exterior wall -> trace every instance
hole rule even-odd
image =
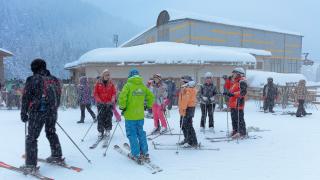
[[[301,57],[302,49],[302,36],[288,34],[255,29],[224,24],[187,19],[183,19],[179,20],[175,20],[161,26],[152,28],[151,30],[143,34],[136,39],[128,43],[126,46],[132,46],[149,42],[160,41],[167,41],[178,42],[202,45],[223,46],[238,47],[260,49],[272,52],[272,56],[267,58],[259,57],[258,61],[263,62],[263,70],[270,71],[288,73],[299,73],[302,63]]]
[[[5,79],[4,74],[4,67],[3,58],[4,57],[0,56],[0,83],[3,84]]]

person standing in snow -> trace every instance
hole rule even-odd
[[[171,79],[173,78],[168,78],[165,82],[166,86],[167,84],[168,98],[169,102],[168,103],[168,110],[171,110],[174,103],[174,99],[176,91],[176,87],[175,82]]]
[[[179,108],[180,120],[180,126],[182,129],[184,136],[184,140],[181,142],[179,142],[179,145],[185,145],[187,142],[187,146],[195,147],[199,146],[198,145],[196,134],[193,125],[193,118],[195,113],[196,99],[197,94],[196,85],[195,83],[190,76],[183,76],[181,79],[181,83],[182,83],[179,95],[178,104]]]
[[[122,90],[119,95],[119,108],[122,112],[125,118],[125,122],[126,134],[129,140],[131,150],[131,154],[134,159],[140,164],[144,161],[151,161],[148,153],[148,146],[147,142],[146,133],[143,129],[144,121],[144,104],[146,100],[146,105],[147,109],[151,109],[154,101],[154,96],[150,90],[143,84],[143,80],[139,73],[137,69],[132,69],[129,73],[128,79]]]
[[[223,78],[225,82],[224,85],[223,89],[223,93],[227,93],[229,90],[231,86],[232,78],[231,76],[228,77],[227,75],[223,75]],[[224,96],[225,103],[227,107],[228,110],[229,107],[229,98],[228,96]]]
[[[230,88],[228,92],[224,92],[223,94],[229,96],[229,106],[231,110],[231,114],[232,124],[233,130],[231,135],[233,139],[234,138],[244,137],[247,135],[246,130],[246,126],[244,118],[245,97],[247,93],[247,85],[244,75],[245,77],[245,72],[243,68],[239,67],[236,67],[232,72],[232,83]]]
[[[80,77],[80,84],[79,84],[77,89],[78,95],[78,101],[80,105],[81,115],[80,121],[76,122],[79,123],[84,123],[85,115],[85,108],[89,112],[95,122],[96,120],[96,116],[94,112],[92,111],[91,106],[91,91],[89,86],[88,79],[86,76],[82,76],[84,77]]]
[[[155,97],[155,100],[153,105],[152,108],[154,123],[154,128],[150,134],[163,133],[167,131],[167,125],[166,120],[164,116],[164,112],[166,108],[165,101],[165,100],[167,97],[167,88],[165,84],[163,83],[162,82],[162,78],[160,74],[154,74],[153,77],[153,87],[152,91]],[[160,126],[159,122],[160,120],[162,128]]]
[[[274,109],[275,100],[276,100],[278,95],[278,91],[277,87],[273,82],[273,78],[270,77],[267,79],[268,83],[264,86],[263,91],[264,107],[263,105],[264,111],[266,114],[269,110],[269,112],[274,113],[273,107]]]
[[[22,99],[21,115],[21,119],[24,123],[28,122],[28,132],[26,138],[26,158],[25,165],[21,167],[29,172],[33,172],[37,171],[37,154],[38,150],[37,145],[37,140],[44,125],[45,129],[46,136],[49,141],[51,150],[51,156],[46,159],[49,162],[54,162],[63,163],[62,152],[61,147],[55,126],[57,121],[57,111],[60,104],[61,91],[61,87],[59,82],[57,78],[51,74],[46,68],[46,62],[41,59],[34,59],[31,64],[31,68],[33,75],[27,78]]]
[[[209,120],[209,130],[212,132],[214,132],[214,118],[213,116],[215,108],[215,95],[217,94],[217,90],[215,85],[213,83],[213,74],[210,72],[206,72],[205,75],[205,80],[204,84],[201,85],[198,94],[198,99],[200,102],[200,106],[202,115],[201,116],[200,131],[203,132],[205,131],[206,118],[208,114]]]
[[[296,101],[298,102],[298,108],[296,112],[296,117],[301,117],[306,115],[307,114],[304,106],[305,100],[307,96],[307,94],[306,81],[302,79],[303,80],[300,80],[297,87],[295,88],[294,92]]]
[[[112,128],[112,122],[113,112],[112,112],[116,97],[116,88],[112,80],[111,81],[110,73],[108,69],[105,69],[102,73],[100,78],[96,83],[94,89],[94,97],[97,104],[98,115],[97,116],[98,123],[97,128],[99,133],[98,137],[99,139],[101,138],[108,137]]]

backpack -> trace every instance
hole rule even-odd
[[[42,94],[40,102],[40,111],[53,110],[57,110],[58,106],[59,108],[60,102],[61,92],[59,80],[52,76],[41,76],[42,78],[43,86],[42,90]]]

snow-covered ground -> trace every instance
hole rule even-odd
[[[319,166],[320,158],[319,154],[320,148],[319,140],[320,136],[320,122],[319,118],[320,112],[313,107],[306,110],[312,112],[311,116],[300,118],[294,116],[265,114],[260,112],[253,101],[249,101],[246,107],[245,116],[247,127],[252,126],[272,131],[249,133],[262,136],[261,139],[246,140],[238,142],[227,142],[211,143],[204,137],[224,136],[226,131],[226,112],[215,112],[215,134],[207,132],[203,134],[199,132],[200,116],[200,109],[197,109],[194,121],[198,139],[202,144],[208,147],[220,148],[220,151],[181,151],[178,155],[173,151],[164,151],[154,150],[149,141],[149,148],[152,160],[164,169],[164,171],[153,175],[148,170],[133,163],[110,148],[106,157],[102,156],[104,150],[100,146],[93,150],[87,148],[95,141],[97,134],[96,127],[92,129],[85,141],[81,143],[81,139],[91,122],[87,114],[86,124],[76,124],[80,113],[77,108],[59,112],[59,122],[75,140],[92,161],[92,165],[87,162],[58,127],[58,132],[67,163],[84,168],[80,173],[40,163],[40,170],[42,174],[59,180],[72,179],[82,180],[93,179],[97,180],[112,179],[154,179],[191,179],[195,180],[212,179],[226,180],[230,179],[261,180],[277,180],[282,179],[299,180],[303,179],[314,180],[320,179]],[[22,165],[25,161],[20,157],[24,152],[24,125],[20,120],[20,114],[18,110],[0,110],[0,119],[1,123],[0,130],[0,161],[17,166]],[[46,157],[50,155],[50,149],[43,130],[39,139],[39,157]],[[23,175],[0,168],[0,180],[32,179]],[[179,128],[178,110],[174,108],[169,119],[170,126],[177,132]],[[166,143],[176,143],[179,136],[162,136],[154,141]],[[111,145],[127,142],[118,128]],[[146,119],[145,124],[146,131],[151,131],[154,120]],[[120,122],[123,129],[125,122]],[[282,111],[279,107],[275,110]]]

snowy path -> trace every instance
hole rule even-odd
[[[253,102],[249,102],[245,111],[245,116],[247,127],[252,126],[262,129],[268,129],[272,131],[250,133],[264,137],[261,139],[249,140],[237,142],[227,142],[211,143],[203,138],[225,135],[226,127],[226,112],[215,112],[215,118],[216,134],[205,133],[205,135],[199,132],[200,110],[197,109],[194,123],[198,139],[202,144],[212,147],[219,147],[221,151],[182,151],[177,155],[172,151],[157,151],[152,148],[150,140],[149,145],[150,154],[153,161],[165,170],[155,175],[150,174],[147,170],[136,165],[121,156],[110,147],[106,157],[102,156],[104,149],[100,146],[93,150],[88,148],[95,141],[97,134],[95,125],[88,135],[84,142],[80,142],[91,121],[88,114],[85,125],[76,124],[80,113],[78,109],[59,112],[59,122],[75,140],[92,161],[90,165],[86,161],[57,126],[58,132],[67,163],[84,168],[83,172],[78,173],[68,170],[39,163],[41,167],[41,173],[58,180],[71,179],[83,180],[92,179],[98,180],[109,179],[167,179],[212,179],[221,180],[234,179],[257,180],[278,180],[283,179],[298,180],[302,179],[315,180],[320,179],[319,167],[320,157],[320,145],[319,141],[320,135],[320,112],[313,109],[306,109],[314,115],[302,118],[298,118],[288,115],[279,115],[265,114],[258,111]],[[24,152],[24,125],[20,120],[20,112],[16,110],[0,110],[0,160],[13,165],[21,166],[24,162],[21,156]],[[39,157],[46,157],[50,155],[49,145],[43,130],[39,139]],[[30,177],[26,178],[22,175],[0,168],[0,180],[33,179]],[[178,132],[179,117],[176,109],[171,111],[170,125]],[[179,136],[162,136],[154,141],[166,143],[176,143]],[[111,145],[127,142],[118,128]],[[145,128],[147,132],[151,130],[153,125],[153,120],[146,119]],[[125,122],[120,122],[123,129]]]

